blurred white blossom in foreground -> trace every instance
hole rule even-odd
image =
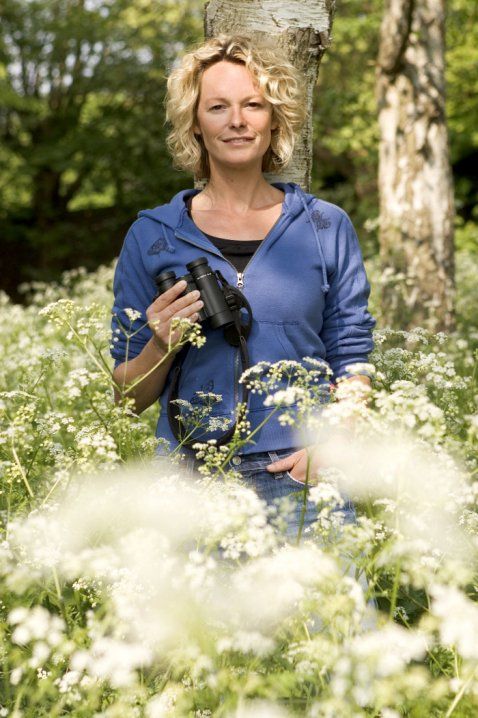
[[[311,423],[307,431],[307,441],[315,440],[313,447],[319,462],[319,469],[332,476],[339,491],[353,500],[368,501],[384,508],[383,519],[405,542],[412,542],[418,553],[435,551],[444,556],[465,561],[470,559],[470,549],[476,550],[476,546],[460,527],[462,513],[472,498],[472,489],[457,461],[438,444],[432,445],[397,422],[382,418],[364,406],[363,398],[370,390],[357,382],[342,388],[342,400],[325,408]]]
[[[95,635],[88,657],[76,656],[73,666],[110,679],[113,685],[128,685],[129,671],[151,662],[154,655],[165,654],[200,640],[209,630],[216,638],[218,652],[238,651],[263,656],[274,650],[276,631],[295,616],[300,616],[305,601],[325,602],[325,595],[350,595],[356,608],[348,620],[359,624],[365,605],[360,586],[343,572],[336,560],[311,541],[300,547],[290,545],[268,524],[266,507],[252,490],[233,483],[210,482],[206,485],[202,479],[185,480],[180,473],[161,473],[154,465],[76,478],[57,506],[33,513],[24,521],[10,525],[10,544],[20,563],[9,578],[12,588],[35,576],[50,576],[53,569],[62,580],[100,587],[100,593],[110,601],[118,621],[115,631]],[[235,550],[229,554],[232,538]]]

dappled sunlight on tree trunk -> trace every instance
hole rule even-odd
[[[444,58],[444,0],[389,0],[383,20],[377,71],[377,90],[381,138],[379,168],[380,214],[380,251],[382,267],[382,306],[385,322],[400,329],[420,325],[435,331],[453,329],[454,275],[453,238],[454,202],[445,113]]]

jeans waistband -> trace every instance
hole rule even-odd
[[[301,447],[291,447],[291,448],[268,450],[270,451],[255,452],[247,454],[236,454],[228,462],[228,467],[241,471],[250,471],[276,461],[297,451]],[[187,470],[192,470],[203,462],[195,458],[194,451],[187,452],[182,452],[184,455],[184,460],[183,467]],[[167,455],[156,455],[156,461],[167,460]]]
[[[274,462],[297,451],[298,447],[291,447],[293,448],[279,449],[247,454],[238,454],[233,456],[229,462],[231,467],[241,471],[246,470],[252,470],[260,467],[266,464]]]

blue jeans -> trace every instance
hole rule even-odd
[[[233,456],[225,468],[232,468],[240,473],[243,481],[246,486],[253,489],[259,497],[270,507],[276,501],[288,496],[292,499],[293,511],[287,515],[287,527],[286,531],[288,538],[297,538],[301,524],[303,532],[307,533],[306,529],[317,519],[317,506],[304,495],[304,484],[292,478],[288,471],[272,473],[266,470],[266,465],[288,456],[299,449],[293,447],[288,449],[280,449]],[[342,508],[338,506],[333,510],[341,510],[344,514],[344,522],[353,523],[356,519],[354,507],[348,499],[344,497],[345,504]],[[186,468],[190,473],[197,469],[201,462],[192,456],[186,459]]]

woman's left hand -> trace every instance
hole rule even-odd
[[[304,448],[293,453],[266,466],[266,469],[271,473],[275,473],[283,471],[287,471],[294,480],[305,484],[307,471],[308,455],[308,451]],[[317,472],[320,466],[317,456],[313,452],[310,464],[308,485],[314,485],[318,483]]]

